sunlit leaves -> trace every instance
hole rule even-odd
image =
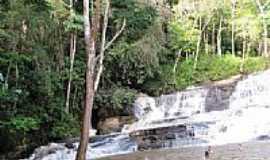
[[[184,20],[180,20],[178,21],[174,21],[170,23],[169,28],[170,42],[170,46],[175,50],[182,50],[185,52],[190,52],[195,51],[197,42],[199,37],[200,31],[194,27],[194,23],[192,20],[188,20],[182,21]]]
[[[83,31],[83,16],[75,13],[73,10],[71,14],[65,22],[64,20],[65,30],[68,31],[74,31],[72,32],[76,31],[74,32],[79,31]]]
[[[67,4],[62,0],[47,0],[47,1],[52,8],[52,11],[51,12],[53,17],[57,17],[58,19],[65,20],[69,15],[69,8],[68,4]]]
[[[262,29],[262,25],[260,19],[256,14],[258,13],[256,8],[255,4],[245,0],[239,2],[237,10],[235,24],[236,22],[236,35],[240,38],[246,38],[252,41],[252,42],[256,42],[261,36]]]
[[[0,126],[1,124],[3,125],[7,128],[11,130],[9,131],[15,133],[18,132],[22,132],[23,134],[32,130],[34,130],[38,129],[39,125],[39,123],[40,123],[38,119],[33,118],[29,117],[25,117],[19,116],[17,117],[15,117],[11,118],[11,120],[7,122],[1,122],[0,120]]]

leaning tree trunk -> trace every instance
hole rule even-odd
[[[95,63],[94,65],[95,55],[95,43],[94,38],[91,34],[91,28],[89,14],[89,0],[84,0],[83,3],[84,26],[84,34],[86,50],[87,61],[86,68],[86,72],[85,93],[85,98],[83,116],[83,122],[81,130],[80,142],[76,157],[76,160],[85,160],[86,156],[86,152],[89,139],[89,132],[92,127],[91,126],[92,109],[95,91],[94,93],[94,69]]]
[[[75,33],[71,33],[70,42],[70,63],[69,74],[69,78],[67,88],[66,102],[65,107],[65,112],[68,113],[69,113],[70,107],[70,99],[71,85],[73,77],[72,75],[73,75],[74,62],[76,50],[76,35]]]
[[[202,21],[200,18],[200,30],[201,28],[200,33],[198,36],[197,44],[196,49],[195,59],[194,62],[193,69],[194,71],[197,67],[197,65],[200,49],[201,41],[203,33],[208,25],[212,18],[213,17],[209,17],[208,21],[203,25],[202,26]]]
[[[66,96],[65,111],[67,113],[69,113],[70,107],[70,99],[71,85],[73,77],[72,75],[73,75],[74,62],[76,50],[76,41],[77,37],[76,33],[72,32],[70,35],[70,63],[69,74],[69,78],[67,88]],[[70,16],[72,15],[73,9],[73,0],[70,0]]]

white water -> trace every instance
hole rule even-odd
[[[139,120],[139,121],[124,129],[124,132],[130,132],[138,130],[144,130],[148,128],[153,128],[177,125],[178,124],[187,124],[191,125],[196,124],[204,124],[202,125],[194,125],[195,137],[205,140],[210,144],[223,144],[249,141],[257,138],[260,136],[270,135],[270,70],[252,75],[236,83],[232,90],[230,95],[227,100],[222,98],[222,89],[217,87],[205,87],[195,88],[181,92],[176,93],[169,95],[165,95],[157,98],[147,97],[139,97],[135,103],[135,114]],[[227,102],[226,106],[221,106],[210,104],[216,101],[217,105],[221,101]]]
[[[116,134],[114,135],[110,135],[100,139],[95,142],[91,143],[88,145],[87,154],[87,160],[90,160],[89,156],[92,159],[98,158],[115,155],[124,154],[130,153],[136,151],[136,144],[130,139],[128,135],[124,134]],[[74,149],[69,149],[65,147],[65,144],[59,143],[52,143],[47,146],[45,146],[38,148],[35,152],[28,160],[74,160],[76,155],[76,151],[78,147],[78,143],[74,143]]]
[[[250,141],[262,136],[270,136],[270,70],[259,73],[251,75],[236,83],[232,88],[224,93],[224,88],[206,86],[195,88],[191,88],[184,91],[155,98],[146,96],[139,97],[134,104],[134,113],[138,120],[136,123],[124,127],[121,134],[111,137],[104,138],[94,143],[91,143],[88,149],[87,157],[96,158],[119,154],[130,153],[135,151],[137,147],[136,143],[126,134],[138,130],[143,130],[151,128],[155,128],[172,126],[180,124],[186,124],[193,127],[195,134],[194,139],[199,140],[196,142],[187,142],[186,144],[182,142],[172,142],[174,147],[201,145],[220,145],[230,143],[234,143]],[[73,160],[77,149],[68,149],[62,144],[52,144],[57,148],[55,153],[41,155],[41,158],[38,158],[38,153],[51,147],[49,145],[44,148],[36,151],[29,160]]]

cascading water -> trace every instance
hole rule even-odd
[[[141,97],[136,100],[134,112],[139,121],[127,127],[125,127],[124,132],[130,132],[138,130],[145,130],[151,128],[158,128],[168,126],[173,126],[181,124],[191,125],[193,128],[195,133],[195,137],[211,145],[231,143],[243,142],[255,139],[261,136],[266,136],[270,135],[270,87],[269,83],[270,77],[270,70],[251,75],[243,79],[230,84],[207,86],[189,89],[185,91],[163,96],[157,98],[147,97]]]
[[[184,91],[155,98],[147,96],[138,97],[134,104],[134,113],[138,121],[130,125],[123,127],[122,133],[116,134],[112,136],[106,136],[99,139],[95,142],[90,143],[88,150],[88,157],[95,158],[118,154],[128,153],[136,151],[137,147],[137,143],[128,135],[135,132],[158,128],[172,128],[180,125],[187,126],[189,131],[193,129],[192,138],[186,137],[178,133],[177,128],[173,134],[174,140],[165,141],[161,147],[177,147],[203,145],[220,145],[230,143],[237,143],[255,140],[259,138],[270,138],[270,83],[270,70],[255,74],[253,74],[242,79],[238,77],[231,82],[200,87],[190,88]],[[39,147],[29,160],[68,160],[74,159],[77,143],[74,143],[74,149],[67,149],[64,144],[54,144],[55,152],[51,154],[40,156],[41,150],[46,150]]]
[[[92,140],[88,146],[87,153],[87,160],[91,158],[92,159],[119,154],[125,154],[130,153],[136,151],[137,146],[134,141],[132,141],[128,135],[124,134],[112,134],[110,135],[95,137],[95,140]],[[78,147],[78,143],[68,144],[72,146],[68,147],[67,146],[67,145],[63,143],[52,143],[47,146],[44,146],[39,148],[35,150],[35,153],[27,160],[74,160],[76,155],[76,152]]]

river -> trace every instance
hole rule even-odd
[[[137,153],[133,153],[128,155],[118,156],[107,158],[99,159],[102,160],[270,160],[270,145],[269,141],[265,142],[252,142],[240,144],[231,144],[219,146],[213,146],[210,155],[209,153],[209,158],[205,158],[205,152],[207,149],[207,147],[195,147],[176,149],[168,149],[149,151]]]

